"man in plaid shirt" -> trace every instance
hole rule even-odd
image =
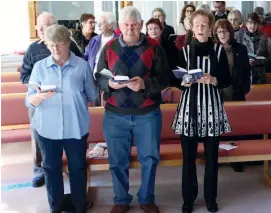
[[[125,7],[120,11],[119,18],[119,24],[122,35],[108,42],[102,50],[98,63],[96,77],[98,86],[104,93],[104,97],[106,101],[103,125],[103,130],[108,149],[110,169],[113,181],[113,187],[115,195],[114,200],[114,206],[110,213],[126,213],[133,198],[128,192],[129,188],[129,168],[131,153],[132,139],[137,147],[138,158],[142,169],[142,175],[141,186],[138,192],[138,200],[145,213],[159,213],[159,209],[154,202],[155,198],[154,194],[156,170],[159,161],[160,133],[161,135],[162,118],[160,109],[161,97],[161,90],[165,89],[168,84],[168,76],[169,70],[166,56],[161,46],[155,41],[141,33],[142,23],[140,12],[134,7]],[[131,80],[127,83],[116,83],[100,73],[104,68],[110,70],[114,76],[119,75],[128,76]]]

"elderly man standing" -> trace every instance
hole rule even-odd
[[[44,42],[44,37],[45,29],[52,25],[57,23],[56,18],[52,14],[47,12],[43,12],[38,16],[37,21],[37,25],[36,27],[40,40],[33,43],[29,46],[23,59],[23,63],[21,68],[20,77],[22,83],[27,84],[31,75],[33,67],[34,67],[35,63],[51,55],[50,50],[46,46]],[[32,130],[32,149],[34,160],[34,177],[32,181],[32,187],[38,187],[43,186],[45,182],[44,177],[43,171],[41,167],[42,159],[40,150],[37,142],[35,130]],[[70,45],[70,49],[76,56],[83,57],[80,51],[75,43],[71,42]],[[35,111],[33,109],[29,109],[29,118],[31,123],[33,115]]]
[[[159,209],[154,202],[155,180],[157,166],[159,162],[159,151],[162,120],[160,108],[161,98],[161,92],[168,84],[168,67],[167,58],[162,48],[159,43],[152,39],[147,37],[140,32],[142,28],[141,13],[134,7],[128,6],[121,10],[119,16],[119,24],[122,35],[108,42],[101,52],[96,75],[97,83],[101,90],[105,92],[106,104],[103,125],[103,130],[108,149],[110,169],[113,181],[114,197],[114,206],[110,213],[124,213],[128,211],[132,197],[129,193],[129,168],[131,153],[132,139],[137,147],[138,158],[141,165],[141,186],[138,192],[138,200],[145,213],[159,213]],[[107,69],[111,71],[113,75],[124,75],[130,78],[129,82],[119,84],[102,74],[103,69]]]

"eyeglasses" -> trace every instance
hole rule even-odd
[[[219,35],[228,33],[228,30],[218,30],[216,33]]]
[[[191,10],[187,9],[186,12],[189,13],[187,12],[191,13],[195,11],[193,10]]]
[[[48,43],[46,44],[49,49],[55,48],[58,49],[62,48],[67,44],[63,43],[58,43],[56,44],[52,43]]]
[[[250,25],[258,25],[258,23],[254,21],[248,21],[246,22]]]

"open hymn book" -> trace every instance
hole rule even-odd
[[[176,78],[181,79],[185,76],[183,75],[191,75],[192,77],[192,81],[193,83],[197,81],[199,79],[204,76],[204,74],[202,70],[201,69],[197,69],[187,70],[183,68],[177,66],[178,69],[171,70],[174,74]]]
[[[267,59],[263,56],[258,56],[252,53],[248,53],[249,58],[252,59],[257,60],[255,59],[262,60]]]
[[[126,83],[130,81],[130,78],[128,76],[124,76],[120,75],[113,76],[112,72],[109,70],[104,68],[104,69],[99,72],[98,71],[95,75],[99,74],[109,79],[113,79],[111,80],[118,83]]]
[[[40,90],[41,93],[50,92],[50,91],[52,92],[56,92],[56,85],[40,85],[34,82],[30,82],[27,84],[24,85],[33,89],[38,90],[36,89]]]

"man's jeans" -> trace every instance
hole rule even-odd
[[[42,158],[40,149],[38,144],[37,137],[37,131],[35,129],[31,128],[31,144],[33,157],[34,163],[34,176],[36,177],[40,177],[44,175],[43,172],[43,170],[41,166],[42,164]],[[35,112],[35,110],[31,109],[28,110],[29,120],[31,124],[31,122],[32,118]]]
[[[129,189],[129,169],[131,154],[132,141],[134,138],[134,142],[137,147],[138,159],[141,164],[141,186],[138,192],[138,200],[140,204],[146,204],[154,202],[155,198],[154,194],[155,186],[156,169],[160,159],[160,140],[162,121],[161,110],[158,108],[151,112],[143,115],[123,115],[114,113],[107,111],[105,112],[103,124],[103,130],[108,149],[110,169],[113,181],[113,187],[115,196],[114,201],[115,204],[129,204],[132,200],[132,196],[128,193]]]
[[[63,203],[64,195],[64,189],[62,171],[62,160],[63,148],[67,157],[69,173],[72,202],[76,209],[76,213],[86,213],[86,197],[87,175],[86,173],[87,169],[86,159],[87,143],[88,133],[80,139],[74,139],[52,140],[41,136],[37,134],[38,141],[43,159],[43,168],[45,176],[45,180],[49,204],[52,210],[56,210],[60,208]]]

